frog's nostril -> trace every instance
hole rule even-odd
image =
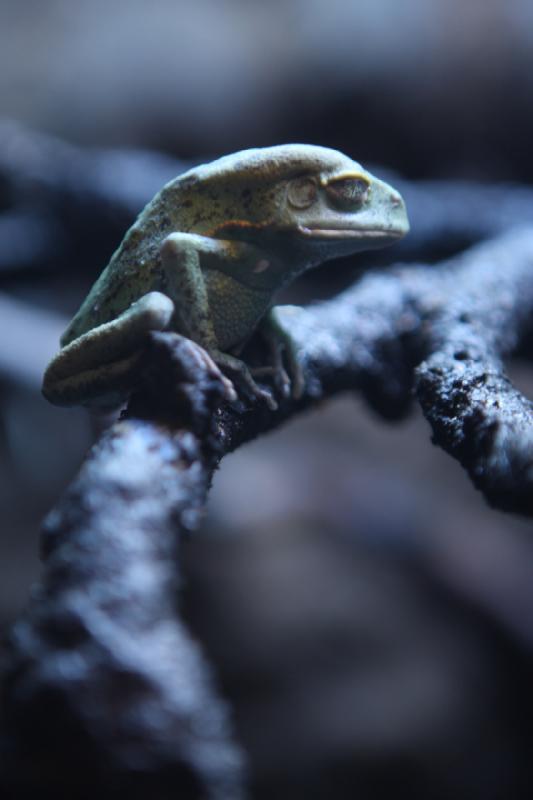
[[[395,194],[391,194],[390,199],[390,203],[393,208],[401,207],[402,203],[402,199],[399,195]]]

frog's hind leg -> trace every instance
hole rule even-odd
[[[57,405],[74,405],[79,404],[100,407],[110,407],[117,406],[126,399],[136,376],[148,333],[152,331],[163,330],[169,326],[174,312],[174,302],[161,292],[150,292],[131,305],[128,309],[115,319],[91,329],[63,348],[52,361],[45,372],[43,383],[43,393],[48,400]]]

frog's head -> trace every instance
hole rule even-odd
[[[197,232],[221,238],[237,238],[275,249],[284,249],[309,263],[393,243],[408,232],[409,226],[404,202],[398,192],[365,170],[361,165],[336,150],[310,145],[293,144],[243,151],[199,167],[182,176],[181,184],[190,194],[197,218],[201,210],[201,224],[194,227]]]

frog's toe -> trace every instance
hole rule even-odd
[[[292,378],[291,382],[292,394],[293,399],[298,400],[303,396],[305,388],[305,373],[303,368],[296,356],[294,358],[290,358],[290,371]]]
[[[224,392],[224,398],[227,402],[232,403],[236,402],[238,398],[233,382],[220,369],[219,363],[212,353],[210,353],[203,348],[197,346],[197,352],[203,363],[203,366],[208,368],[208,370],[221,382]]]
[[[291,393],[291,379],[284,366],[283,359],[283,354],[286,344],[282,339],[274,337],[270,339],[270,345],[275,379],[284,397],[289,397]]]
[[[261,388],[254,380],[252,385],[247,383],[246,387],[254,396],[261,400],[265,402],[268,407],[270,411],[276,411],[278,408],[278,404],[270,390]]]
[[[224,388],[224,396],[228,403],[233,403],[238,400],[238,396],[232,381],[226,376],[221,372],[221,378]]]
[[[213,365],[216,369],[217,377],[220,381],[223,387],[224,393],[224,398],[227,402],[231,403],[235,403],[238,399],[238,397],[233,381],[229,378],[219,369],[217,365],[213,363]]]
[[[238,378],[247,392],[254,397],[266,403],[266,404],[270,410],[274,411],[278,409],[278,404],[271,390],[262,387],[255,382],[252,372],[246,368],[238,372]],[[271,375],[272,373],[271,368],[267,368]],[[266,374],[262,370],[260,374]]]
[[[277,410],[278,405],[271,391],[258,385],[254,379],[251,372],[245,363],[234,356],[218,351],[210,351],[209,355],[213,358],[217,365],[234,373],[237,381],[252,396],[266,403],[270,410]]]
[[[276,386],[283,398],[289,397],[291,393],[291,380],[282,363],[274,365],[254,368],[250,370],[252,377],[271,377]]]

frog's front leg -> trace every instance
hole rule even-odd
[[[140,363],[148,332],[167,329],[174,312],[174,304],[170,298],[159,292],[150,292],[142,297],[114,320],[95,327],[65,346],[51,362],[45,373],[43,383],[43,393],[48,400],[57,405],[72,405],[79,404],[98,407],[110,407],[118,405],[127,399],[139,370]]]
[[[278,307],[274,306],[262,320],[260,326],[260,333],[270,346],[273,365],[262,370],[254,370],[252,374],[260,374],[270,370],[280,385],[283,393],[287,396],[290,392],[295,400],[301,398],[305,387],[305,377],[303,368],[298,356],[296,344],[281,322],[278,309],[283,308],[285,313],[292,307],[286,306]],[[288,370],[288,375],[283,365],[283,354],[285,354]]]
[[[161,258],[169,294],[174,298],[181,329],[184,333],[203,347],[218,366],[235,375],[238,380],[252,395],[264,400],[273,411],[278,407],[270,391],[263,389],[256,383],[250,370],[242,360],[233,355],[221,351],[214,328],[204,270],[201,263],[202,259],[214,264],[219,268],[228,267],[230,272],[232,266],[257,259],[255,248],[244,243],[214,239],[195,234],[181,233],[173,233],[166,238],[161,247]],[[234,393],[228,399],[237,399]]]

